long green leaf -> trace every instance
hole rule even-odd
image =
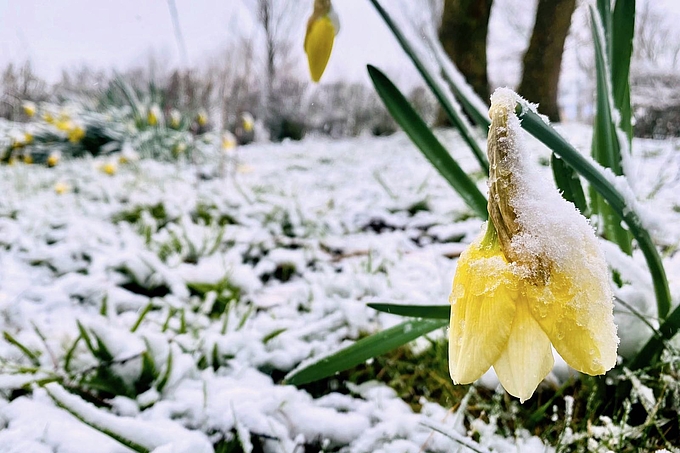
[[[612,81],[615,106],[620,111],[620,127],[627,134],[629,146],[632,140],[633,129],[632,124],[632,111],[630,99],[630,64],[632,55],[635,24],[635,0],[617,0],[612,15],[612,61]]]
[[[656,299],[658,316],[663,319],[667,316],[671,305],[671,297],[665,270],[660,256],[649,233],[643,226],[638,214],[628,204],[623,196],[609,181],[603,170],[597,167],[582,155],[552,128],[545,123],[539,116],[525,107],[518,106],[517,113],[522,120],[522,127],[547,146],[586,179],[597,192],[604,198],[614,211],[627,225],[632,235],[637,241],[646,261],[652,277]]]
[[[437,81],[426,67],[418,54],[406,38],[400,29],[391,17],[381,5],[378,0],[370,0],[373,5],[399,43],[402,48],[413,63],[437,99],[453,125],[457,127],[465,141],[472,150],[482,169],[487,173],[489,169],[485,153],[475,139],[474,134],[459,109],[454,106],[450,98],[446,96],[444,87]]]
[[[455,75],[450,73],[448,66],[454,67],[452,60],[444,61],[447,56],[442,54],[441,49],[433,49],[433,52],[441,69],[441,75],[447,84],[465,112],[477,126],[487,131],[491,124],[488,114],[488,105],[471,89],[464,89],[456,79]],[[485,105],[486,109],[481,111],[478,107],[479,104]],[[469,96],[476,96],[475,103]],[[437,43],[431,43],[432,47],[438,45]]]
[[[611,72],[607,55],[607,40],[600,31],[600,27],[604,32],[603,19],[591,4],[591,22],[593,39],[595,44],[595,54],[597,86],[596,100],[597,110],[595,118],[593,141],[593,156],[598,163],[609,168],[617,175],[623,175],[621,161],[621,146],[617,132],[617,125],[614,121],[612,91],[610,76]],[[602,217],[605,234],[608,239],[618,245],[627,254],[632,254],[631,236],[621,225],[617,216],[598,201],[594,205]]]
[[[365,362],[366,360],[385,353],[430,332],[447,325],[448,321],[438,320],[417,319],[405,322],[360,340],[350,346],[301,369],[295,370],[284,379],[287,384],[298,385],[316,381],[346,370]]]
[[[487,201],[476,185],[460,167],[443,146],[394,84],[378,69],[369,64],[368,71],[376,90],[391,115],[425,156],[447,181],[460,195],[470,208],[481,218],[486,219],[487,215]]]
[[[450,319],[450,305],[411,305],[382,303],[367,303],[369,307],[382,312],[403,316],[424,318],[431,319]]]
[[[576,207],[583,215],[588,216],[588,207],[584,192],[578,174],[566,162],[553,153],[551,156],[551,166],[557,187],[562,191],[562,197],[573,203]]]

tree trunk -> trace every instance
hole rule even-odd
[[[490,96],[487,72],[487,54],[486,49],[489,18],[493,0],[445,0],[441,26],[439,32],[439,38],[446,52],[474,90],[484,101],[488,102]]]
[[[518,92],[529,101],[541,104],[538,111],[548,116],[551,121],[559,121],[560,117],[557,100],[558,86],[564,45],[571,23],[571,18],[575,8],[576,0],[539,0],[534,27],[530,43],[523,60],[524,69]]]

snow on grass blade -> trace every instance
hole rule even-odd
[[[300,385],[319,380],[339,372],[344,371],[362,363],[369,359],[387,352],[448,324],[448,320],[417,319],[404,322],[393,327],[367,337],[360,340],[348,347],[293,371],[286,376],[285,383],[293,385]]]
[[[85,424],[102,433],[110,437],[125,446],[138,453],[150,453],[151,449],[145,447],[107,428],[88,420],[86,415],[77,409],[76,405],[72,404],[77,397],[69,394],[64,388],[54,382],[44,387],[50,397],[57,406],[65,410]],[[78,401],[83,404],[88,404],[81,401]]]
[[[580,153],[535,113],[526,106],[518,106],[517,114],[522,121],[522,127],[547,146],[590,183],[592,187],[607,201],[614,211],[627,225],[631,233],[636,240],[644,256],[651,274],[656,298],[658,315],[660,319],[665,319],[670,309],[671,303],[671,296],[665,270],[660,256],[647,229],[642,224],[641,219],[635,210],[634,200],[627,200],[617,188],[610,181],[615,176],[608,177],[605,171]]]
[[[427,35],[426,39],[441,69],[441,75],[448,85],[455,97],[460,103],[463,109],[470,117],[477,126],[481,127],[485,132],[491,124],[488,114],[488,105],[467,85],[463,76],[444,52],[437,38]]]
[[[450,319],[450,305],[411,305],[382,303],[367,303],[368,306],[378,311],[402,316],[417,317],[429,319]]]
[[[391,31],[409,58],[413,63],[435,96],[450,120],[455,127],[460,131],[461,135],[473,152],[484,172],[488,173],[488,163],[485,153],[475,139],[472,131],[467,121],[463,116],[459,106],[454,104],[456,99],[452,99],[445,94],[445,89],[433,76],[402,31],[395,22],[381,5],[378,0],[370,0],[373,5],[385,23]]]
[[[486,219],[487,215],[487,201],[485,197],[466,173],[459,166],[398,89],[387,77],[383,72],[368,64],[368,71],[375,88],[390,114],[406,133],[413,142],[453,188],[457,191],[469,207],[481,218]]]
[[[596,74],[597,85],[596,96],[596,112],[593,136],[593,156],[598,163],[609,168],[617,175],[623,175],[622,165],[621,146],[617,132],[617,126],[615,118],[618,114],[615,110],[612,97],[611,74],[607,52],[609,48],[603,23],[604,18],[599,15],[597,10],[591,4],[590,8],[592,32],[595,50]],[[632,254],[631,235],[621,226],[618,216],[598,200],[594,203],[594,207],[602,217],[605,234],[610,241],[615,242],[625,253]]]
[[[70,393],[57,383],[52,383],[43,387],[49,396],[57,406],[65,410],[85,424],[131,449],[136,452],[143,453],[149,453],[162,447],[163,451],[203,453],[213,452],[211,445],[202,433],[188,430],[175,422],[167,420],[150,421],[118,416],[104,411]]]

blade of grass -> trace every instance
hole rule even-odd
[[[482,219],[487,219],[487,201],[476,185],[460,167],[443,146],[394,84],[380,70],[368,64],[369,74],[376,90],[391,115],[425,156],[447,181],[460,195],[469,207]]]
[[[658,334],[652,335],[647,342],[630,363],[630,369],[634,370],[644,368],[657,361],[666,345],[665,343],[673,338],[677,334],[680,329],[680,306],[678,306],[665,319],[657,330]]]
[[[3,331],[3,336],[5,340],[19,349],[31,362],[34,366],[39,367],[40,365],[40,361],[38,355],[16,339],[7,331]]]
[[[100,424],[87,419],[87,416],[70,404],[68,400],[77,397],[68,393],[62,386],[56,383],[50,383],[44,387],[47,393],[55,404],[57,406],[65,410],[86,425],[113,439],[128,448],[139,453],[150,453],[150,450],[145,447],[126,438],[113,430],[103,426]],[[110,414],[104,415],[110,417],[116,417]]]
[[[430,332],[447,325],[448,321],[438,320],[417,319],[405,322],[360,340],[350,346],[300,369],[294,370],[286,376],[285,383],[293,385],[299,385],[319,380],[339,372],[344,371],[362,363],[369,359],[387,352]]]
[[[400,45],[421,75],[432,92],[435,96],[453,125],[457,127],[466,143],[468,144],[484,172],[488,173],[488,163],[485,153],[475,139],[472,131],[466,120],[461,113],[460,109],[452,103],[452,99],[445,94],[445,89],[433,76],[403,33],[391,17],[381,5],[378,0],[369,0],[373,5]]]
[[[410,305],[383,303],[367,303],[368,306],[378,311],[403,316],[416,317],[430,319],[450,319],[450,305]]]
[[[631,233],[636,240],[644,256],[651,274],[656,298],[658,315],[660,319],[665,319],[670,309],[671,303],[671,297],[665,270],[660,256],[648,231],[642,226],[642,222],[635,210],[609,180],[603,169],[597,167],[574,148],[552,128],[545,123],[539,116],[526,107],[518,106],[517,113],[522,120],[522,127],[548,147],[588,181],[591,185],[609,204],[614,211],[627,225]]]

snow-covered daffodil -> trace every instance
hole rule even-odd
[[[601,375],[616,365],[618,340],[613,319],[613,303],[607,266],[593,230],[586,219],[545,180],[538,174],[523,147],[519,119],[514,113],[519,97],[509,89],[499,89],[492,97],[488,150],[490,168],[488,209],[490,218],[481,234],[459,258],[451,295],[451,315],[449,355],[451,377],[455,383],[465,384],[478,380],[492,365],[504,389],[524,402],[553,368],[553,347],[572,368],[590,375]]]
[[[314,82],[318,82],[323,74],[331,55],[332,50],[335,37],[339,30],[339,21],[332,7],[331,0],[315,0],[313,12],[308,21],[304,44],[304,49],[307,56],[311,77]]]

